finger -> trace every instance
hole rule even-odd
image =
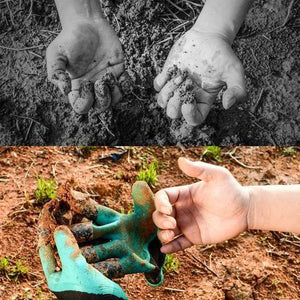
[[[164,87],[161,90],[158,96],[157,101],[160,107],[165,108],[170,98],[173,97],[174,93],[174,92],[180,85],[184,80],[186,76],[184,74],[180,74],[166,83]]]
[[[240,63],[233,67],[228,72],[229,76],[225,78],[225,81],[227,86],[227,90],[224,92],[222,101],[224,109],[228,109],[231,107],[236,103],[245,101],[247,97],[247,93],[245,81],[245,76],[243,67]]]
[[[131,78],[126,71],[122,73],[118,79],[118,82],[120,86],[122,93],[126,95],[131,93],[131,92],[133,88],[133,82]]]
[[[121,101],[122,97],[122,93],[120,89],[117,85],[115,85],[112,90],[111,95],[112,101],[112,105],[115,105]]]
[[[165,229],[169,230],[171,229],[175,229],[177,224],[175,218],[162,213],[156,210],[153,214],[152,217],[154,224],[160,229]]]
[[[173,96],[169,99],[167,106],[167,115],[172,119],[177,119],[181,117],[182,116],[181,107],[182,106],[181,102],[180,91],[177,89],[176,89]]]
[[[117,241],[113,241],[111,242],[105,243],[100,245],[90,246],[83,247],[80,249],[83,256],[84,256],[88,263],[95,263],[106,260],[112,258],[119,258],[124,252]]]
[[[93,225],[92,222],[82,223],[71,225],[70,229],[77,241],[77,242],[81,243],[90,241],[95,240],[101,238],[108,238],[117,230],[118,226],[118,222],[116,222],[100,226]]]
[[[110,106],[112,102],[112,100],[109,86],[103,78],[100,79],[96,81],[94,86],[95,88],[95,108],[102,112],[106,111]]]
[[[169,199],[168,195],[165,190],[159,190],[155,195],[155,199],[154,199],[156,210],[164,214],[171,215],[173,209]]]
[[[74,89],[74,86],[72,86],[72,92],[69,93],[69,101],[74,111],[79,114],[87,114],[89,110],[90,110],[94,103],[94,86],[92,82],[87,80],[85,80],[81,82],[79,90]]]
[[[47,67],[48,79],[55,85],[59,88],[64,95],[68,95],[68,94],[71,90],[71,78],[66,72],[67,59],[66,56],[61,53],[55,42],[51,43],[47,49],[46,55]]]
[[[161,247],[161,252],[166,253],[164,254],[173,253],[182,250],[183,250],[189,247],[193,246],[193,243],[188,240],[183,234],[182,236],[180,236],[169,243]]]
[[[58,252],[62,265],[62,269],[64,270],[68,269],[72,269],[76,263],[78,263],[80,260],[83,264],[85,261],[83,257],[80,252],[80,250],[75,238],[69,228],[65,226],[61,226],[57,227],[54,233],[54,238]]]
[[[48,282],[49,276],[50,276],[55,273],[56,266],[56,262],[54,254],[54,251],[50,245],[42,245],[39,250],[39,254],[44,272],[47,280]]]
[[[173,230],[159,230],[157,234],[158,237],[160,241],[164,244],[168,243],[173,240],[176,236],[180,235],[181,233],[180,229],[177,227]]]
[[[228,88],[225,92],[224,92],[222,100],[223,106],[225,109],[229,109],[230,108],[235,104],[244,102],[247,98],[247,94],[246,90],[240,87],[236,86]]]
[[[169,72],[167,67],[164,67],[161,73],[158,74],[154,80],[154,87],[157,92],[160,92],[161,90],[165,85],[171,78],[171,72]]]
[[[182,157],[178,159],[178,164],[180,169],[187,175],[191,177],[197,178],[207,182],[211,181],[214,177],[215,178],[222,176],[225,176],[228,172],[225,168],[202,162],[194,162]]]

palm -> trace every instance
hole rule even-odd
[[[67,66],[67,70],[69,73],[72,80],[72,85],[75,90],[82,80],[89,80],[93,82],[100,78],[102,74],[109,70],[117,78],[120,76],[124,68],[124,58],[121,45],[115,33],[108,23],[104,20],[102,20],[103,24],[97,25],[86,23],[82,24],[78,24],[70,30],[66,29],[62,31],[55,42],[63,48],[68,61]]]

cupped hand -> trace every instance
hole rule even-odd
[[[77,113],[84,114],[88,112],[96,100],[95,105],[99,101],[98,105],[103,112],[113,103],[117,102],[121,99],[122,95],[117,83],[124,72],[124,57],[121,44],[116,34],[104,17],[100,17],[96,20],[91,20],[83,19],[79,17],[78,20],[70,22],[67,25],[50,45],[47,50],[47,65],[48,77],[51,82],[60,88],[64,95],[69,95],[69,100],[73,108]],[[110,84],[104,81],[112,81],[111,78],[106,79],[108,73],[117,84]],[[104,97],[109,98],[103,100]]]
[[[162,71],[156,78],[154,82],[155,89],[159,92],[158,97],[158,103],[162,108],[166,108],[167,115],[173,119],[183,117],[190,125],[195,126],[204,122],[208,114],[220,91],[226,86],[226,90],[223,95],[223,108],[228,109],[237,102],[241,102],[245,99],[247,95],[244,76],[244,70],[240,61],[234,53],[228,41],[221,35],[213,33],[200,32],[195,27],[188,31],[177,41],[171,50]],[[181,103],[180,87],[187,78],[181,75],[171,76],[170,70],[175,64],[182,72],[186,72],[193,82],[194,86],[195,102]]]
[[[161,250],[163,253],[170,253],[185,249],[193,245],[217,243],[225,241],[236,236],[248,228],[247,221],[247,215],[249,207],[249,192],[239,184],[229,171],[225,168],[201,162],[193,162],[181,157],[178,162],[181,170],[189,176],[203,180],[196,183],[189,185],[163,189],[156,193],[155,198],[155,202],[156,210],[153,214],[153,221],[159,229],[158,236],[161,241],[164,245]]]

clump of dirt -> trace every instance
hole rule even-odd
[[[88,220],[94,220],[97,215],[97,210],[95,205],[90,200],[88,196],[72,189],[75,185],[74,181],[68,181],[59,187],[57,194],[57,198],[52,200],[44,205],[43,209],[40,215],[39,221],[38,232],[39,237],[38,248],[42,245],[50,245],[55,248],[54,233],[55,229],[60,225],[65,225],[69,226],[75,224]]]

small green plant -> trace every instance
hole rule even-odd
[[[179,268],[180,264],[179,260],[173,255],[171,254],[167,254],[166,257],[164,265],[164,270],[169,273],[170,272],[177,272]]]
[[[282,151],[282,153],[286,156],[290,156],[294,158],[296,157],[296,150],[292,147],[287,147],[286,149],[285,147]]]
[[[202,158],[205,160],[214,160],[218,162],[221,162],[221,148],[217,146],[206,146],[202,153]]]
[[[3,271],[4,273],[8,272],[9,260],[5,257],[1,257],[0,262],[0,270],[1,274]]]
[[[147,182],[149,186],[153,188],[155,187],[157,183],[157,179],[159,167],[159,164],[157,160],[155,159],[150,163],[147,162],[142,165],[142,166],[137,177],[137,180],[143,181]]]
[[[24,265],[22,260],[19,259],[15,264],[11,266],[9,259],[5,257],[2,257],[0,260],[0,274],[4,275],[11,278],[14,278],[15,281],[18,281],[19,277],[23,277],[28,273],[29,269],[28,267]]]
[[[35,190],[35,194],[36,202],[40,204],[44,204],[51,200],[56,198],[57,196],[56,192],[57,188],[55,181],[53,179],[47,180],[44,179],[36,175],[37,183],[37,189]]]

